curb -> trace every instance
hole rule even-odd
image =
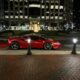
[[[65,51],[61,50],[59,51],[51,50],[47,51],[49,50],[32,50],[31,53],[32,51],[32,55],[58,55],[71,54],[71,51]],[[0,50],[0,55],[26,55],[27,54],[27,50]],[[80,54],[80,51],[77,51],[77,54]]]

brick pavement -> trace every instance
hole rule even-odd
[[[44,56],[40,55],[28,56],[23,55],[25,56],[16,56],[11,55],[7,56],[0,56],[0,80],[80,80],[80,55],[42,55]]]

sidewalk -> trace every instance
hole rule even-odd
[[[33,56],[34,55],[54,55],[67,54],[71,54],[71,51],[67,50],[31,50]],[[27,50],[0,50],[0,55],[26,55],[27,54]],[[80,55],[80,51],[76,51],[78,55],[79,53]]]
[[[80,55],[43,55],[37,56],[39,55],[33,56],[24,56],[26,55],[20,56],[9,55],[7,56],[1,56],[0,54],[0,80],[80,80]]]

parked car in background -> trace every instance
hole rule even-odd
[[[22,36],[12,37],[8,38],[8,45],[10,48],[15,50],[23,48],[28,48],[28,44],[27,39],[30,38],[31,40],[31,44],[30,42],[31,48],[35,48],[39,49],[42,48],[48,50],[55,49],[59,49],[61,47],[61,43],[60,42],[56,40],[48,39],[39,35],[35,35],[31,34],[30,35],[26,35]]]

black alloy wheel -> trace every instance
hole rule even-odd
[[[45,43],[44,45],[44,49],[47,50],[51,50],[52,48],[51,44],[49,43]]]
[[[19,48],[19,44],[17,42],[13,42],[11,46],[10,45],[11,49],[16,50],[20,49]]]

